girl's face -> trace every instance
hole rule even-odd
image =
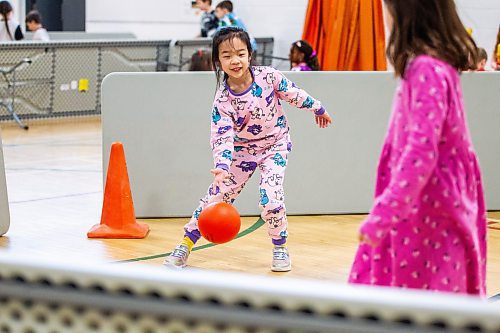
[[[225,9],[218,7],[215,9],[215,13],[216,17],[220,20],[223,19],[225,15],[229,13],[227,10],[228,9]]]
[[[211,7],[208,2],[207,2],[200,0],[196,0],[196,4],[197,8],[198,8],[203,11],[209,11]]]
[[[241,79],[247,72],[249,67],[250,59],[250,54],[245,43],[238,38],[234,38],[223,42],[219,45],[219,59],[220,65],[222,69],[230,78],[237,79]]]
[[[26,22],[26,25],[28,29],[29,30],[33,32],[37,30],[37,26],[38,26],[36,22],[32,21],[28,21],[30,22]]]
[[[300,63],[304,61],[304,54],[297,49],[296,47],[292,46],[290,50],[289,58],[291,63],[296,64]]]

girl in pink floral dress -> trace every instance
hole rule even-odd
[[[387,22],[392,28],[387,54],[401,82],[397,90],[389,126],[379,163],[374,204],[367,219],[362,224],[360,230],[360,243],[349,278],[350,283],[356,283],[474,294],[484,296],[486,292],[486,214],[480,169],[467,126],[459,73],[475,63],[477,48],[460,21],[453,0],[385,0]]]

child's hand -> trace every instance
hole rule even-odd
[[[374,247],[377,245],[371,241],[371,240],[367,238],[362,234],[360,233],[358,236],[359,242],[362,243],[366,244],[372,247]]]
[[[223,169],[221,169],[215,168],[217,169],[212,169],[211,172],[214,176],[214,179],[213,184],[215,190],[215,187],[220,187],[222,183],[225,179],[229,178],[229,173]]]
[[[332,123],[332,119],[326,111],[324,114],[317,116],[315,116],[315,118],[317,125],[321,128],[326,128]]]

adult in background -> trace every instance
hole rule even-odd
[[[12,18],[13,14],[13,9],[11,5],[8,1],[0,1],[0,41],[9,41],[20,40],[24,38],[21,28],[18,22],[17,22]]]

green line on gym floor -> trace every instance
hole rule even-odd
[[[123,260],[115,261],[112,263],[128,263],[132,262],[143,261],[160,258],[165,257],[171,254],[171,252],[163,253],[155,255],[135,258]],[[239,233],[235,238],[236,239],[243,237],[262,227],[266,223],[261,218],[253,224],[253,225]],[[192,251],[196,251],[212,247],[218,245],[214,243],[209,243],[197,247],[193,247]]]

